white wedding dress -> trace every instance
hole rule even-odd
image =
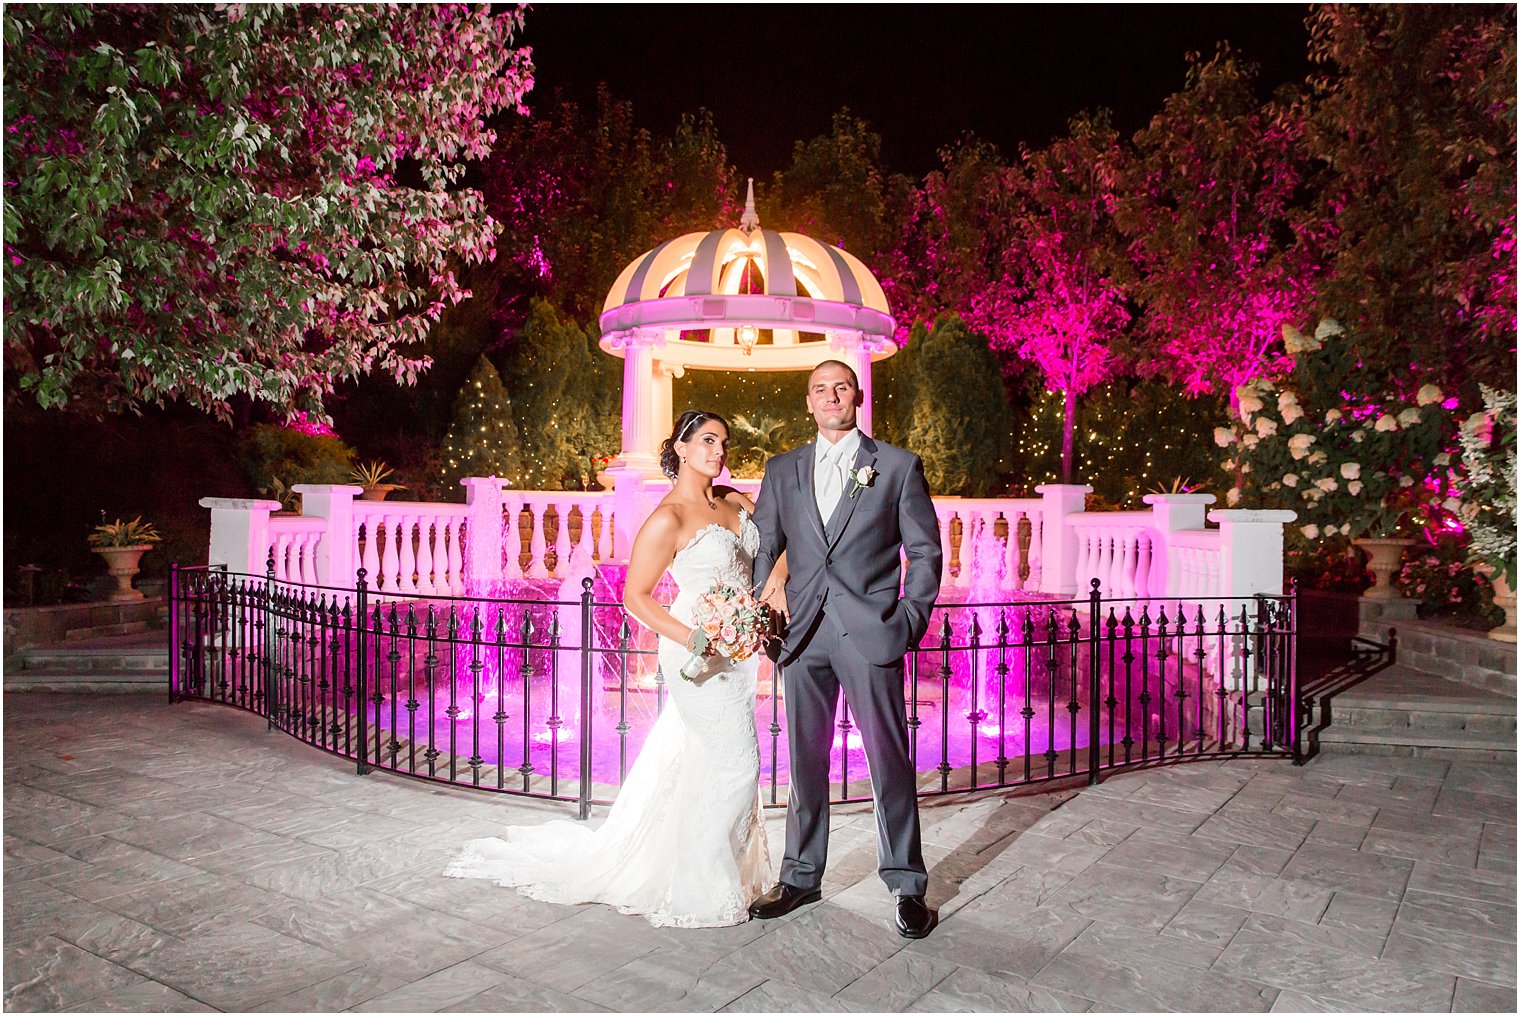
[[[564,904],[604,903],[626,914],[644,915],[652,925],[691,928],[728,926],[748,920],[747,907],[771,882],[771,865],[760,811],[758,746],[754,718],[758,658],[737,663],[715,656],[694,683],[680,678],[680,669],[692,656],[683,646],[661,636],[658,655],[669,696],[602,825],[598,830],[567,820],[507,829],[504,837],[472,840],[443,873],[449,877],[489,879],[535,899]],[[689,624],[695,599],[718,584],[749,588],[760,534],[746,513],[740,513],[740,536],[718,523],[703,528],[675,556],[669,570],[680,590],[670,609],[675,618]]]

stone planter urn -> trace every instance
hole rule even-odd
[[[359,499],[369,501],[384,501],[390,492],[399,489],[398,485],[392,484],[376,484],[363,487]]]
[[[598,470],[595,474],[597,484],[605,491],[611,491],[614,487],[614,479],[611,473],[606,470]]]
[[[1516,613],[1516,592],[1510,588],[1503,575],[1490,565],[1480,563],[1475,570],[1489,578],[1494,591],[1494,603],[1505,612],[1505,620],[1500,626],[1489,631],[1487,637],[1502,642],[1517,643]]]
[[[144,594],[132,586],[132,578],[138,574],[140,560],[143,554],[153,548],[149,543],[131,546],[115,547],[95,547],[91,549],[106,560],[109,574],[116,580],[117,587],[110,598],[111,603],[133,602],[143,600]]]
[[[1415,540],[1406,538],[1360,538],[1353,541],[1354,545],[1365,551],[1369,559],[1368,567],[1375,577],[1374,585],[1362,594],[1366,599],[1383,600],[1395,600],[1403,597],[1391,584],[1391,577],[1398,569],[1404,549],[1414,544]]]

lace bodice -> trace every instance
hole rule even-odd
[[[701,528],[675,555],[668,570],[680,590],[672,606],[672,614],[684,621],[688,618],[684,610],[699,596],[720,583],[747,589],[752,581],[754,556],[758,553],[760,539],[759,532],[747,511],[741,508],[739,534],[716,522]]]

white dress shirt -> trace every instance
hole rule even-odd
[[[849,431],[837,442],[831,442],[820,433],[815,443],[814,493],[820,517],[827,526],[846,488],[849,471],[853,466],[860,443],[860,432],[857,428]]]

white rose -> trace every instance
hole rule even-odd
[[[1432,384],[1426,384],[1419,389],[1416,396],[1418,405],[1422,407],[1426,405],[1443,402],[1444,396],[1440,388]]]
[[[1315,504],[1324,497],[1323,492],[1312,486],[1306,488],[1301,492],[1304,499],[1309,502],[1311,506]]]
[[[1355,480],[1348,483],[1347,488],[1348,492],[1354,496],[1359,495],[1363,487],[1363,483],[1359,480]]]
[[[1314,524],[1309,524],[1301,527],[1301,531],[1305,538],[1312,540],[1319,538],[1319,527]]]
[[[1472,434],[1479,432],[1485,426],[1487,419],[1486,413],[1480,412],[1471,415],[1467,419],[1461,426],[1462,431]]]
[[[1355,462],[1348,462],[1342,464],[1340,468],[1340,475],[1345,479],[1350,480],[1354,480],[1358,478],[1360,474],[1360,464]]]
[[[1257,435],[1262,438],[1269,437],[1275,434],[1277,430],[1277,426],[1276,422],[1264,416],[1256,418],[1255,427]]]
[[[1325,413],[1325,423],[1330,424],[1336,422],[1343,418],[1343,414],[1338,409],[1331,409]]]
[[[1218,447],[1228,447],[1235,441],[1234,429],[1222,427],[1216,427],[1214,430],[1214,439]]]
[[[1378,418],[1374,426],[1374,430],[1380,432],[1385,432],[1396,431],[1398,428],[1398,423],[1392,415],[1388,413],[1383,413]]]
[[[1406,427],[1410,426],[1419,422],[1421,415],[1419,409],[1413,407],[1409,407],[1400,412],[1397,417],[1398,423]]]
[[[1326,477],[1315,481],[1315,486],[1321,490],[1327,493],[1337,490],[1339,485],[1337,481],[1333,478]]]
[[[1226,495],[1227,504],[1232,507],[1239,503],[1241,496],[1241,490],[1237,487],[1231,487],[1228,491]]]
[[[1304,410],[1296,403],[1291,403],[1282,410],[1283,423],[1290,425],[1305,415]]]
[[[1285,486],[1292,487],[1297,487],[1299,480],[1299,475],[1292,473],[1284,475],[1282,482]]]

